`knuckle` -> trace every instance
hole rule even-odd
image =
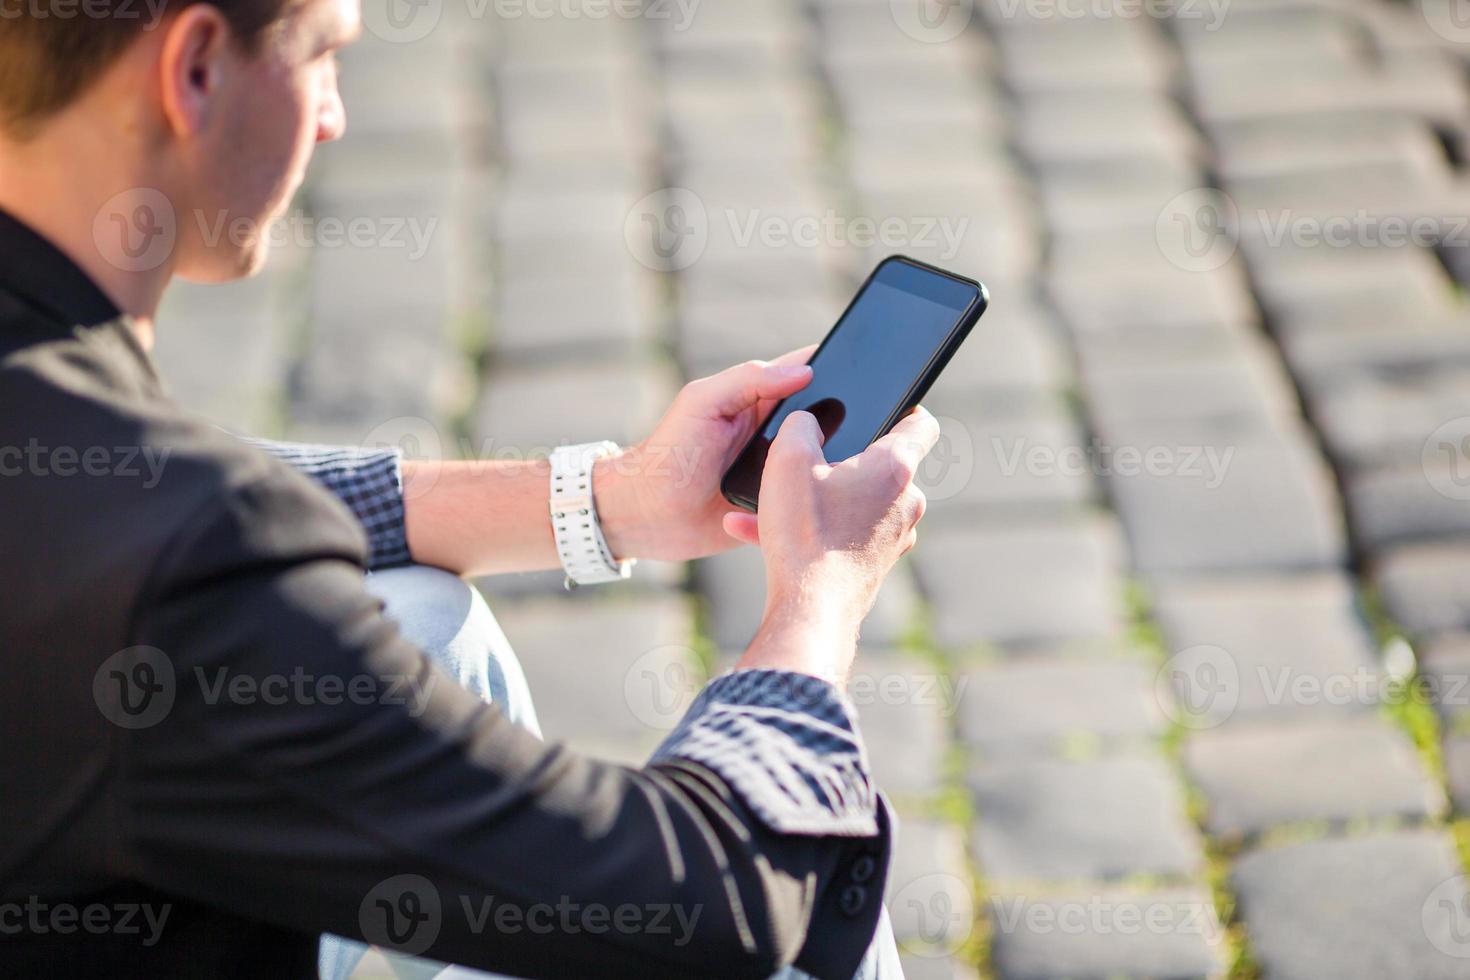
[[[917,463],[911,454],[905,451],[901,447],[895,446],[889,451],[889,465],[896,480],[900,486],[907,486],[911,484],[917,474]]]
[[[907,517],[911,525],[917,524],[923,517],[927,509],[927,498],[924,492],[915,485],[910,484],[906,490],[905,499]]]

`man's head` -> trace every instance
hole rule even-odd
[[[286,209],[317,143],[339,137],[346,123],[337,87],[335,52],[359,33],[359,0],[25,0],[0,0],[0,151],[22,155],[41,147],[47,155],[87,154],[151,192],[161,192],[173,208],[176,231],[168,270],[195,280],[223,280],[250,273],[264,260],[267,225]],[[130,189],[98,187],[76,189],[83,197]],[[254,229],[253,241],[218,230]]]

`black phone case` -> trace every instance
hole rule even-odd
[[[973,307],[966,312],[951,334],[914,381],[904,398],[870,439],[869,444],[886,434],[922,400],[988,306],[989,294],[987,287],[981,282],[906,256],[890,256],[879,263],[864,281],[835,323],[812,354],[813,361],[834,334],[853,306],[879,271],[890,262],[902,262],[977,288],[979,295]],[[757,501],[730,490],[728,469],[721,482],[722,495],[732,504],[750,512],[757,512]],[[775,406],[770,414],[760,421],[747,444],[742,448],[731,468],[737,466],[752,444],[758,439],[766,421],[780,409],[785,400]]]

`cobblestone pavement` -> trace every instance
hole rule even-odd
[[[994,305],[929,400],[948,436],[924,474],[932,504],[918,548],[895,573],[868,625],[854,690],[878,774],[905,817],[889,897],[912,977],[1240,977],[1426,980],[1470,976],[1470,319],[1460,287],[1470,280],[1469,28],[1452,0],[1159,0],[807,0],[369,0],[367,39],[343,59],[350,136],[324,150],[266,277],[237,287],[178,290],[163,317],[161,358],[181,397],[224,423],[259,432],[480,458],[567,441],[640,437],[685,377],[817,340],[878,256],[901,251],[986,279]],[[701,678],[728,665],[756,628],[763,591],[760,557],[749,549],[684,567],[643,568],[632,583],[567,597],[553,574],[483,581],[530,674],[548,735],[632,761],[657,742]]]

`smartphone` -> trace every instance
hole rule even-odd
[[[988,305],[988,292],[983,284],[901,255],[884,259],[870,275],[809,360],[814,375],[807,387],[780,402],[753,435],[722,479],[722,493],[733,505],[755,512],[768,449],[786,416],[801,409],[814,414],[825,436],[824,457],[832,464],[858,454],[887,432],[922,399]]]

